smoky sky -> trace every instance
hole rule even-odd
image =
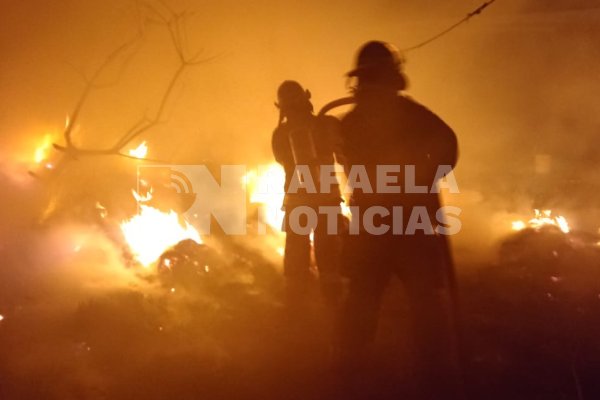
[[[556,160],[553,164],[565,178],[582,177],[596,180],[599,120],[597,107],[600,24],[600,1],[573,1],[497,0],[484,13],[428,46],[405,54],[405,70],[411,83],[407,93],[439,114],[457,133],[462,154],[456,174],[462,189],[509,185],[515,177],[532,170],[536,154],[552,154]],[[165,122],[140,138],[148,141],[151,157],[178,163],[270,163],[270,136],[278,117],[274,102],[278,83],[292,78],[311,90],[316,108],[347,94],[345,76],[361,43],[374,39],[389,41],[401,49],[418,43],[455,22],[482,3],[478,0],[426,1],[208,1],[167,1],[172,10],[186,11],[185,44],[192,51],[200,51],[207,61],[186,71],[168,105]],[[125,0],[81,1],[4,0],[0,20],[0,146],[5,160],[31,151],[32,139],[46,131],[59,132],[85,86],[81,75],[90,75],[113,49],[134,37],[139,26],[139,2]],[[104,80],[117,82],[93,93],[77,122],[76,142],[84,147],[107,147],[141,116],[155,109],[178,63],[164,26],[145,24],[142,43],[121,74],[109,70]]]

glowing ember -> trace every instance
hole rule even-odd
[[[129,155],[136,158],[142,159],[146,157],[148,151],[148,147],[146,143],[146,140],[139,145],[139,146],[134,149],[129,150]]]
[[[46,134],[43,139],[42,143],[35,149],[34,156],[34,161],[36,164],[40,164],[46,160],[52,147],[52,135]],[[48,163],[46,168],[52,168],[52,165]]]
[[[544,226],[555,226],[559,228],[563,233],[569,233],[570,229],[569,225],[565,217],[561,216],[552,216],[552,210],[542,210],[534,209],[535,217],[526,222],[519,220],[512,222],[512,229],[518,231],[529,227],[534,229],[538,229]]]
[[[142,265],[146,267],[150,265],[158,259],[164,251],[185,239],[191,239],[198,243],[202,243],[200,235],[196,229],[186,221],[181,221],[178,215],[173,211],[163,212],[150,206],[140,205],[140,213],[134,216],[130,219],[121,223],[120,226],[126,241],[134,256]]]
[[[4,320],[4,316],[0,315],[0,321]]]

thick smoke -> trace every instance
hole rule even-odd
[[[66,168],[58,178],[36,179],[29,175],[36,147],[47,133],[60,145],[65,118],[71,116],[88,77],[114,49],[142,32],[143,36],[131,58],[109,69],[83,109],[73,137],[78,145],[88,148],[108,147],[138,120],[156,110],[178,62],[165,27],[144,18],[139,1],[14,1],[7,1],[0,16],[0,186],[0,257],[0,338],[5,338],[0,375],[10,377],[17,388],[33,376],[41,383],[27,395],[51,398],[104,398],[106,387],[125,394],[124,383],[165,374],[174,382],[191,382],[192,370],[210,375],[234,353],[262,346],[253,321],[270,317],[257,306],[250,315],[236,315],[237,306],[269,303],[274,314],[277,302],[264,288],[281,286],[272,266],[280,260],[267,240],[236,238],[233,247],[222,249],[225,263],[249,263],[229,280],[209,283],[210,295],[187,294],[172,300],[156,280],[129,267],[114,232],[93,219],[77,218],[100,202],[117,222],[136,211],[129,190],[135,186],[135,161],[106,156],[68,160]],[[597,111],[600,3],[593,1],[498,0],[481,15],[424,48],[405,54],[410,96],[431,108],[456,130],[462,152],[456,174],[461,193],[445,200],[462,208],[463,231],[452,239],[459,269],[495,260],[498,241],[510,232],[511,220],[531,217],[534,208],[550,208],[567,217],[574,228],[594,232],[600,227],[598,135],[600,119]],[[316,108],[348,93],[344,73],[352,67],[354,53],[362,43],[372,39],[387,40],[404,49],[462,18],[482,1],[403,1],[213,2],[183,1],[167,2],[175,10],[188,10],[184,44],[190,52],[198,51],[206,61],[187,70],[168,101],[164,121],[130,146],[147,139],[150,158],[178,164],[266,164],[271,163],[270,136],[278,117],[274,102],[276,88],[282,80],[295,79],[311,90]],[[132,372],[151,359],[166,367],[136,375]],[[256,349],[239,368],[261,362],[262,353]],[[253,256],[263,250],[264,270],[252,269]],[[125,333],[121,339],[99,321],[109,321]],[[276,342],[279,326],[260,327]],[[113,382],[104,369],[121,364]],[[59,387],[52,386],[60,374],[72,375]],[[237,320],[249,334],[240,339],[238,334]],[[244,257],[232,255],[231,248],[249,252]],[[13,331],[29,332],[22,341]],[[180,388],[168,387],[175,397]]]

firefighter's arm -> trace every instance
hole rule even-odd
[[[289,147],[289,142],[287,138],[287,133],[281,127],[277,127],[273,133],[271,142],[273,154],[276,161],[281,164],[284,165],[288,164],[292,158],[291,151]]]
[[[435,136],[432,150],[437,161],[438,165],[449,165],[453,168],[455,167],[458,159],[459,150],[458,149],[458,143],[456,135],[454,131],[441,119],[437,115],[433,114],[435,118],[431,121],[434,125],[431,132],[435,132]]]
[[[339,120],[332,117],[333,121],[331,130],[332,146],[333,151],[337,163],[343,166],[347,166],[347,159],[344,152],[343,147],[343,140],[341,130],[341,124]]]
[[[340,153],[342,156],[340,162],[344,168],[344,172],[347,177],[351,168],[350,161],[351,155],[353,154],[352,150],[353,146],[352,145],[351,135],[353,124],[353,111],[351,111],[343,117],[340,122]]]
[[[346,158],[344,154],[343,147],[343,142],[341,130],[341,122],[336,118],[332,116],[324,116],[324,122],[326,137],[326,149],[327,157],[334,156],[337,163],[343,166],[347,163]]]
[[[455,167],[458,159],[458,143],[456,135],[452,129],[438,116],[427,108],[417,103],[414,103],[417,105],[419,118],[423,131],[422,133],[427,136],[427,141],[428,155],[431,161],[436,165],[449,165],[453,168]]]

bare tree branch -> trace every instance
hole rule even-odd
[[[84,90],[79,98],[73,111],[70,115],[69,122],[65,129],[64,134],[65,142],[69,148],[73,147],[72,138],[72,131],[83,107],[90,94],[95,87],[95,83],[102,73],[117,57],[131,46],[139,39],[138,35],[133,39],[123,44],[110,53],[104,61],[87,81]]]
[[[137,3],[138,14],[140,19],[138,33],[134,39],[125,43],[110,53],[99,67],[87,81],[84,89],[71,115],[71,119],[64,132],[65,146],[54,144],[55,148],[66,153],[73,158],[90,155],[117,155],[135,159],[121,151],[134,139],[163,122],[164,113],[176,86],[184,72],[187,68],[210,60],[215,57],[200,59],[200,51],[189,57],[186,53],[186,47],[187,37],[184,24],[186,17],[190,13],[184,12],[177,13],[161,0],[157,0],[162,10],[148,3]],[[170,39],[179,61],[179,65],[171,77],[165,89],[155,112],[151,117],[145,116],[140,119],[110,147],[102,149],[85,149],[75,146],[72,139],[73,129],[83,107],[94,89],[108,86],[108,84],[99,85],[98,81],[103,72],[122,54],[140,40],[143,35],[143,27],[148,22],[163,25],[168,31]],[[119,77],[134,53],[133,51],[120,66]],[[142,10],[146,11],[146,15],[142,16]]]

